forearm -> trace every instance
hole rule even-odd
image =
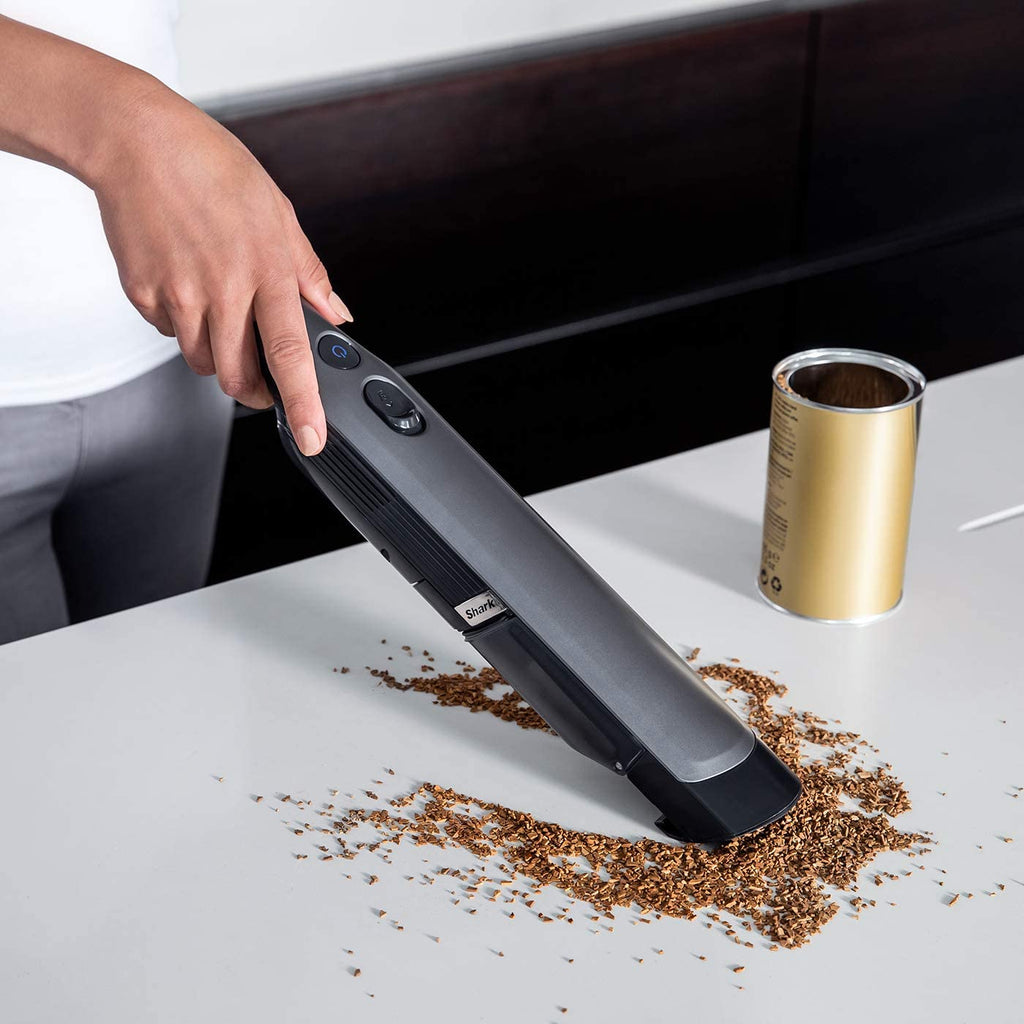
[[[155,98],[174,95],[155,78],[138,69],[79,44],[0,15],[0,149],[59,167],[92,186],[116,155],[133,117]]]

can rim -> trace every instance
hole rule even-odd
[[[786,357],[776,364],[772,372],[773,387],[797,403],[810,407],[834,412],[854,414],[876,414],[902,409],[921,401],[927,383],[925,377],[916,367],[902,359],[875,351],[851,348],[823,348],[802,351]],[[893,374],[906,383],[908,388],[907,396],[895,404],[866,408],[855,408],[831,405],[814,401],[782,386],[778,379],[783,375],[787,383],[794,372],[805,367],[841,362],[862,364],[876,367]]]

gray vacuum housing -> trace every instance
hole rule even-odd
[[[328,424],[328,440],[322,453],[309,459],[298,452],[278,400],[276,417],[284,446],[300,469],[436,611],[492,665],[572,748],[629,779],[662,813],[657,825],[675,839],[717,843],[776,821],[794,805],[801,792],[799,780],[698,676],[463,439],[405,379],[304,303],[305,319]],[[264,362],[268,384],[277,393]]]

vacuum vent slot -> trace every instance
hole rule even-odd
[[[328,442],[321,453],[308,460],[355,508],[372,528],[379,532],[402,557],[419,571],[451,606],[455,607],[487,590],[487,585],[449,546],[376,472],[333,427],[328,426]]]
[[[399,538],[400,548],[407,557],[421,568],[437,590],[454,607],[488,589],[483,582],[425,523],[400,501],[396,501],[380,509],[373,519],[374,524],[386,535]]]
[[[393,498],[389,489],[381,483],[356,460],[353,453],[334,430],[329,427],[327,443],[321,453],[312,460],[324,474],[364,515],[369,516],[387,505]]]

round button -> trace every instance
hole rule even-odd
[[[327,331],[318,337],[317,348],[320,358],[325,362],[335,368],[342,369],[351,369],[359,365],[361,358],[358,351],[348,338],[337,332]]]

